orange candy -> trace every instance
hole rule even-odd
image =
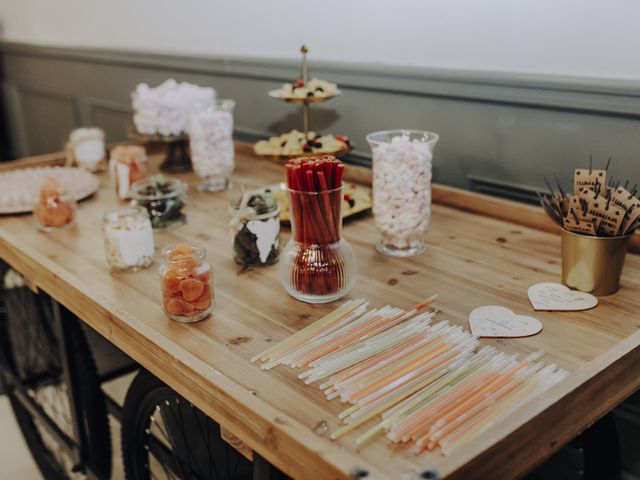
[[[172,249],[168,256],[169,259],[179,261],[183,260],[187,260],[196,256],[196,252],[190,245],[184,244],[179,244],[174,248]]]
[[[209,295],[200,299],[193,303],[193,307],[198,310],[204,310],[208,308],[211,304],[211,298],[210,293]]]
[[[133,162],[129,166],[130,168],[129,175],[129,179],[130,185],[138,181],[143,180],[147,178],[147,172],[146,165]]]
[[[189,302],[196,300],[201,296],[204,289],[204,284],[200,281],[192,278],[188,278],[180,281],[180,290],[184,299]]]
[[[165,276],[163,279],[164,295],[171,297],[176,296],[180,291],[180,279],[174,276]]]
[[[61,190],[57,182],[51,178],[47,178],[41,187],[40,194],[38,201],[34,208],[34,213],[40,223],[45,227],[52,227],[56,228],[65,226],[73,221],[75,210],[73,205],[62,200],[62,195]]]
[[[194,313],[194,306],[187,302],[179,298],[173,298],[167,302],[166,308],[169,313],[173,315],[180,316],[188,316]]]

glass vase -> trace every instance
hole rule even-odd
[[[192,165],[195,172],[202,180],[198,187],[198,191],[217,192],[229,189],[229,179],[235,165],[234,158],[233,129],[233,111],[235,107],[235,101],[230,99],[221,99],[216,101],[216,109],[211,111],[196,114],[191,117],[189,132]]]
[[[372,151],[373,175],[373,210],[375,223],[382,237],[376,249],[385,255],[407,257],[419,254],[426,248],[422,238],[429,225],[431,205],[431,187],[433,150],[440,136],[432,132],[413,130],[391,130],[372,133],[366,137]]]
[[[356,276],[356,260],[354,251],[348,242],[341,238],[342,217],[341,213],[342,201],[342,187],[336,189],[317,192],[306,192],[289,189],[292,236],[281,254],[280,265],[281,280],[287,292],[296,299],[309,303],[327,303],[338,299],[348,294],[353,287]]]

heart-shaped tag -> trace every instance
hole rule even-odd
[[[515,314],[512,310],[499,306],[485,306],[474,309],[469,315],[469,323],[471,331],[476,337],[523,337],[535,335],[542,330],[542,325],[540,321],[533,317]]]
[[[541,283],[531,286],[528,290],[528,296],[534,310],[555,311],[576,311],[589,309],[595,307],[598,303],[598,299],[592,294],[570,290],[567,286],[556,283]]]

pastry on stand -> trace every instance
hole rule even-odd
[[[300,50],[302,54],[302,68],[301,77],[293,83],[286,83],[279,88],[269,92],[269,96],[288,103],[296,103],[302,105],[303,121],[303,131],[295,130],[283,134],[259,141],[253,146],[256,154],[264,157],[283,158],[332,154],[338,156],[345,155],[351,151],[352,146],[348,138],[342,135],[322,135],[310,130],[310,105],[324,102],[341,94],[336,84],[316,78],[309,79],[308,65],[306,55],[308,51],[304,44]]]

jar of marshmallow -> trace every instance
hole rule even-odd
[[[229,188],[229,179],[235,165],[234,160],[233,127],[233,112],[235,105],[235,101],[230,99],[215,100],[215,108],[205,112],[195,114],[191,116],[189,132],[192,166],[197,175],[202,178],[202,182],[197,186],[199,191],[216,192],[225,190]]]
[[[404,257],[416,255],[426,249],[422,238],[429,224],[431,203],[431,187],[433,150],[440,136],[432,132],[413,130],[391,130],[377,132],[367,135],[367,140],[372,150],[373,172],[373,211],[376,225],[382,236],[376,250],[386,255]]]

